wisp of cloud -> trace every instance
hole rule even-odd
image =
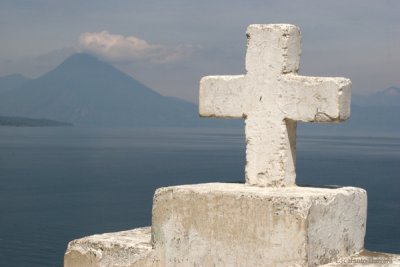
[[[184,44],[173,47],[157,44],[152,44],[135,36],[125,36],[116,34],[112,34],[107,31],[103,31],[99,32],[86,32],[81,34],[79,40],[79,47],[80,51],[94,55],[109,62],[116,63],[126,63],[139,60],[143,60],[158,64],[174,62],[188,57],[198,48],[194,46]]]

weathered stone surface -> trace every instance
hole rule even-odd
[[[129,266],[134,267],[138,266],[143,267],[157,267],[168,266],[164,263],[155,258],[155,254],[148,251],[150,247],[150,228],[146,227],[128,231],[118,232],[92,236],[83,238],[78,240],[72,241],[65,256],[65,266],[70,267],[74,266],[79,267],[83,266],[87,267],[110,266],[116,266],[120,267]],[[330,251],[328,253],[331,258],[332,263],[320,265],[322,267],[332,267],[336,266],[347,267],[361,267],[365,266],[372,267],[400,267],[400,255],[365,251],[353,255],[349,257],[339,258],[336,256],[336,252]],[[136,255],[139,254],[137,250],[128,248],[137,246],[144,246],[147,248],[141,252],[143,256],[133,256],[137,259],[142,257],[142,260],[135,260],[132,262],[119,260],[120,255],[125,255],[129,251]],[[110,246],[110,242],[104,242],[104,240],[111,241],[116,244],[129,242],[130,246]],[[93,255],[97,254],[95,251],[109,251],[101,255],[101,260]],[[132,243],[127,236],[135,236],[134,240]],[[298,263],[291,266],[303,266]],[[93,253],[82,252],[84,251],[93,251]],[[143,240],[138,243],[137,240]],[[219,267],[224,265],[215,265]]]
[[[94,235],[71,241],[68,245],[68,247],[64,257],[64,267],[112,267],[116,266],[121,267],[129,267],[158,266],[153,260],[151,253],[152,248],[150,240],[151,240],[150,227],[145,227],[127,231]]]
[[[336,266],[345,267],[366,267],[364,266],[371,267],[400,267],[400,255],[376,252],[364,251],[356,254],[349,257],[343,258],[335,258],[334,255],[335,253],[332,255],[334,258],[332,259],[333,263],[327,264],[320,267],[332,267]]]
[[[246,146],[246,183],[261,186],[286,186],[295,184],[296,138],[296,121],[309,122],[337,122],[347,119],[350,115],[351,80],[343,78],[331,78],[309,77],[298,75],[300,56],[300,31],[297,26],[285,24],[268,24],[266,25],[250,25],[247,30],[248,42],[246,58],[246,74],[231,76],[211,76],[205,77],[200,81],[199,104],[199,112],[202,117],[245,118]]]
[[[296,187],[278,188],[263,188],[240,184],[211,183],[207,184],[168,187],[157,190],[153,204],[153,215],[152,236],[156,257],[167,266],[317,266],[328,262],[330,258],[329,251],[336,250],[338,257],[350,256],[363,248],[366,223],[366,192],[360,188],[347,187],[331,189],[327,188]]]

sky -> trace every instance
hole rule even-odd
[[[162,94],[179,97],[197,103],[199,79],[206,75],[243,74],[246,45],[246,29],[249,24],[290,23],[300,27],[302,34],[302,51],[300,74],[314,76],[342,76],[352,79],[354,93],[366,94],[394,86],[400,87],[400,0],[279,0],[275,1],[265,0],[167,0],[84,0],[0,0],[0,76],[18,73],[34,78],[52,69],[73,53],[80,52],[90,53],[113,65]]]

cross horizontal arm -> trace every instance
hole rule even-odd
[[[246,93],[245,82],[245,75],[236,75],[234,76],[209,76],[202,78],[200,82],[199,103],[199,116],[208,117],[238,118],[242,118],[245,111],[246,99],[243,95]]]
[[[283,103],[280,107],[286,118],[297,121],[308,122],[336,122],[343,121],[349,118],[350,114],[351,80],[344,78],[329,78],[309,77],[287,74],[283,80],[283,90],[282,95],[284,99]]]

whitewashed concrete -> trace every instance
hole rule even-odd
[[[347,119],[350,113],[351,80],[343,78],[331,78],[307,77],[298,75],[300,56],[300,31],[297,26],[285,24],[271,24],[267,25],[250,25],[247,30],[248,41],[246,59],[246,74],[231,76],[212,76],[204,77],[200,82],[199,105],[199,112],[202,117],[245,118],[246,146],[246,183],[261,186],[289,186],[295,184],[296,138],[296,122],[337,122]]]
[[[145,227],[132,230],[113,233],[109,233],[90,236],[72,241],[68,245],[68,247],[64,257],[64,267],[131,267],[158,266],[153,263],[151,254],[152,250],[151,242],[150,227]]]
[[[213,183],[209,184],[190,185],[163,188],[154,193],[152,235],[157,258],[167,266],[316,266],[329,262],[329,251],[338,251],[338,257],[348,256],[360,251],[363,247],[366,223],[366,192],[360,188],[347,187],[334,189],[305,187],[263,188],[240,184]]]
[[[78,243],[79,240],[75,241],[68,247],[68,251],[65,257],[67,262],[66,267],[82,267],[80,266],[90,267],[161,267],[166,265],[164,263],[156,259],[154,255],[144,250],[140,250],[143,245],[151,248],[150,236],[150,232],[147,230],[140,233],[136,233],[135,235],[141,235],[140,239],[145,240],[146,243],[132,243],[130,247],[138,246],[138,250],[132,249],[127,253],[131,252],[133,257],[137,257],[141,253],[144,260],[132,262],[131,263],[118,261],[118,264],[111,264],[117,259],[128,252],[120,246],[110,246],[103,242],[102,235],[107,235],[110,240],[117,244],[121,242],[125,242],[127,231],[121,232],[109,233],[101,235],[96,235],[84,238],[85,242],[85,250],[91,250],[95,251],[100,250],[108,250],[107,255],[102,255],[103,261],[93,260],[94,256],[89,253],[80,253],[81,247]],[[321,265],[321,267],[379,267],[400,267],[400,255],[366,251],[362,251],[349,257],[339,258],[334,255],[337,253],[330,253],[332,263]],[[303,266],[299,264],[295,264],[291,266]],[[70,259],[72,254],[74,260]]]
[[[96,260],[95,257],[99,254],[81,253],[81,249],[77,239],[69,246],[67,255],[65,255],[66,263],[65,267],[159,267],[166,266],[164,262],[158,261],[152,253],[140,249],[144,245],[151,248],[150,236],[150,232],[146,230],[141,233],[135,233],[141,235],[140,239],[146,240],[146,243],[132,243],[130,247],[138,246],[137,250],[133,249],[127,251],[119,246],[110,246],[103,242],[102,235],[107,235],[110,240],[117,244],[121,242],[125,242],[125,236],[127,231],[121,232],[109,233],[101,235],[96,235],[84,238],[85,242],[85,250],[91,250],[95,251],[102,250],[107,250],[107,254],[101,256],[102,260]],[[332,263],[321,265],[319,267],[400,267],[400,255],[366,251],[362,251],[349,257],[341,258],[336,257],[334,253],[330,253]],[[132,258],[141,255],[142,260],[130,262],[127,261],[123,262],[118,258],[128,253],[132,253]],[[302,266],[306,267],[307,265],[296,264],[287,266]],[[215,265],[219,267],[224,265]]]
[[[380,267],[400,267],[400,255],[392,254],[377,252],[365,251],[361,251],[363,252],[357,253],[349,257],[344,258],[340,258],[334,257],[335,253],[333,253],[332,263],[327,264],[320,267]]]

